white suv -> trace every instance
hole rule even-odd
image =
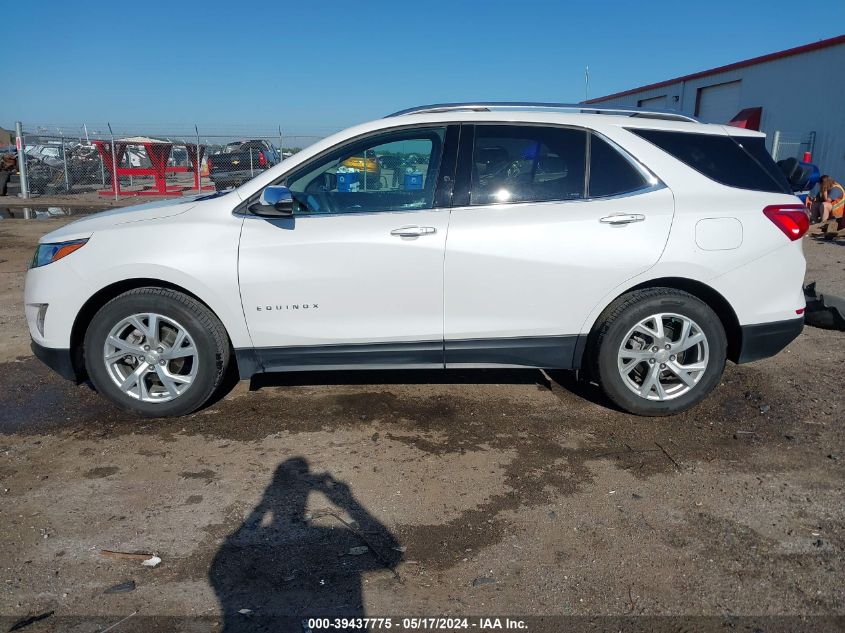
[[[727,359],[740,363],[774,355],[801,332],[804,311],[802,238],[809,220],[765,148],[762,133],[699,123],[682,115],[639,111],[584,111],[585,106],[481,103],[420,107],[346,130],[313,145],[231,192],[112,210],[74,222],[42,237],[26,279],[25,304],[35,354],[65,377],[80,380],[87,376],[99,391],[120,406],[145,416],[181,415],[200,408],[219,389],[228,368],[245,378],[261,372],[343,369],[526,367],[574,369],[599,384],[620,408],[641,415],[667,415],[695,405],[717,385]]]

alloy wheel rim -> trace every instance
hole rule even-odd
[[[199,365],[199,355],[193,339],[186,328],[173,319],[157,313],[137,313],[124,318],[113,327],[106,338],[103,349],[103,360],[110,378],[123,393],[134,399],[150,403],[165,403],[181,396],[189,389],[195,380]]]
[[[680,397],[690,392],[706,373],[709,360],[709,346],[706,335],[698,324],[687,316],[674,313],[658,313],[641,320],[628,331],[619,348],[617,361],[618,371],[626,387],[641,398],[653,401],[666,401]]]

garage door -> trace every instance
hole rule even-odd
[[[661,96],[638,100],[638,107],[660,109],[667,109],[667,98],[665,94]]]
[[[728,123],[739,111],[741,81],[736,81],[701,88],[697,89],[696,116],[706,123]]]

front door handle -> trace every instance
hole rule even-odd
[[[406,226],[395,229],[390,232],[390,235],[402,237],[418,237],[424,235],[428,235],[436,233],[436,227],[411,225],[413,226]]]
[[[616,214],[600,218],[601,223],[613,225],[623,225],[637,222],[645,221],[645,215],[641,214]]]

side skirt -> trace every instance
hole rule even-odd
[[[435,369],[496,367],[573,369],[580,366],[580,347],[578,342],[582,335],[560,336],[438,341],[278,347],[236,349],[235,353],[241,379],[247,379],[255,374],[265,372],[375,369]]]
[[[559,369],[571,369],[575,367],[574,356],[579,335],[565,336],[525,337],[493,339],[458,340],[445,340],[445,363],[447,368],[502,367],[517,367]]]

